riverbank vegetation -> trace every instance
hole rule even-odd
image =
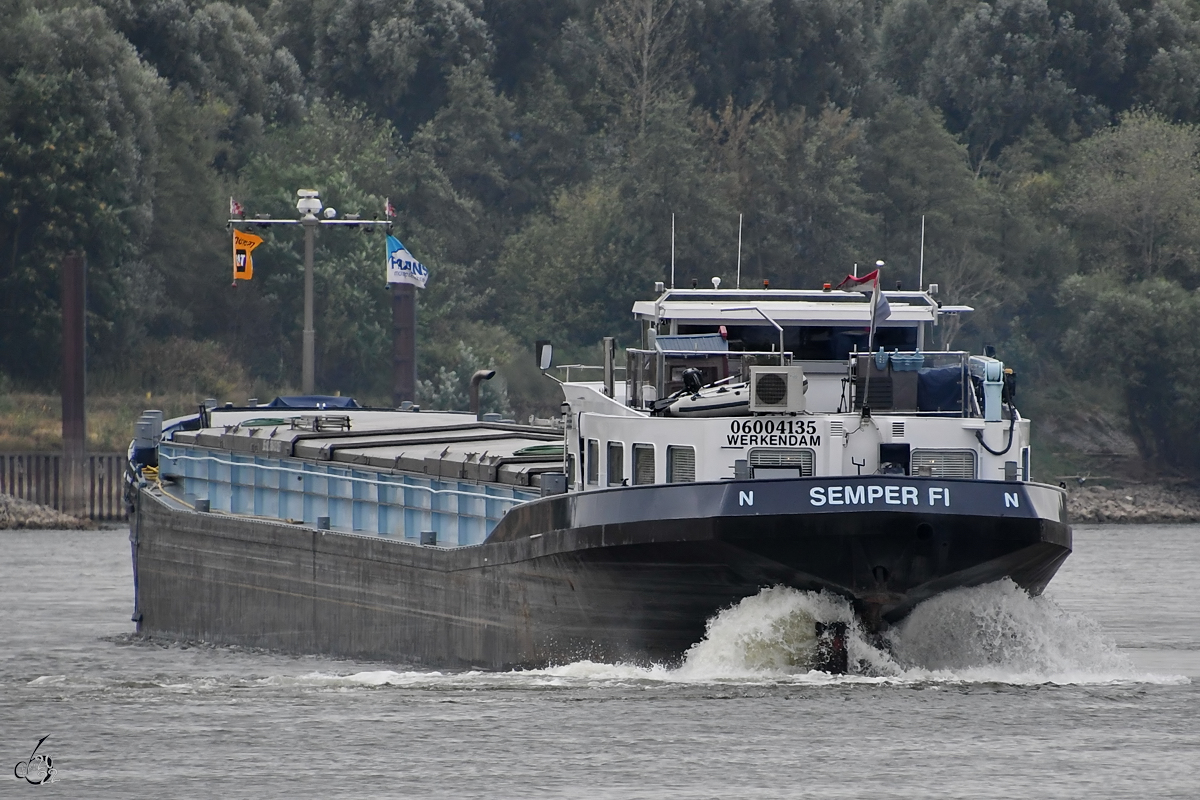
[[[532,369],[531,340],[551,337],[564,357],[589,359],[604,333],[632,341],[630,303],[668,275],[674,214],[678,284],[735,281],[739,215],[743,215],[742,285],[810,288],[883,258],[887,282],[916,287],[922,215],[926,223],[924,280],[941,284],[940,300],[977,307],[962,325],[942,328],[940,345],[995,345],[1052,428],[1070,429],[1095,411],[1143,461],[1180,474],[1200,472],[1200,390],[1193,337],[1200,320],[1200,7],[1187,0],[881,0],[403,0],[250,0],[244,1],[0,0],[0,381],[12,391],[46,392],[58,379],[58,263],[69,248],[89,258],[89,371],[92,387],[116,396],[238,397],[298,385],[303,250],[295,230],[263,229],[253,280],[232,288],[226,211],[233,195],[250,215],[293,216],[296,188],[314,188],[342,214],[382,215],[387,198],[397,208],[396,233],[432,273],[419,302],[421,400],[428,405],[465,407],[467,378],[479,366],[498,365],[507,381],[488,387],[488,406],[523,416],[556,403]],[[339,230],[320,235],[316,252],[318,389],[386,400],[390,383],[390,300],[383,284],[383,237]]]

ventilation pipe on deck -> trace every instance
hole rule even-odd
[[[475,415],[478,420],[480,416],[480,390],[479,386],[482,381],[491,379],[496,375],[496,370],[478,370],[472,375],[469,388],[470,396],[470,412]]]
[[[604,392],[610,398],[614,397],[615,350],[615,337],[603,337],[602,343],[604,360],[603,364],[604,386]]]

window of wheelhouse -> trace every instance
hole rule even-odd
[[[599,485],[599,445],[598,440],[588,439],[586,447],[586,482],[590,485]]]
[[[623,485],[625,481],[624,464],[624,444],[620,442],[607,442],[607,483],[610,487]]]
[[[653,444],[633,444],[633,485],[649,485],[655,483],[655,450]]]
[[[568,486],[574,486],[576,482],[576,456],[572,453],[567,455],[567,480]]]
[[[868,349],[869,326],[788,326],[784,325],[784,348],[795,360],[808,361],[834,360],[846,361],[854,350],[865,353]],[[734,325],[725,325],[729,351],[773,352],[779,348],[779,332],[773,327],[765,324],[755,325]],[[882,326],[876,330],[875,345],[888,350],[915,351],[919,345],[919,327],[914,325]],[[681,324],[678,331],[682,334],[705,334],[718,332],[718,325],[691,325]]]
[[[671,445],[667,449],[668,482],[674,483],[683,482],[692,482],[696,481],[695,472],[695,451],[693,447]]]
[[[876,330],[874,344],[878,347],[882,347],[886,350],[914,351],[918,349],[919,327],[911,325],[899,327],[881,326]]]

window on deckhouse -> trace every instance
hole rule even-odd
[[[669,446],[667,450],[668,468],[668,481],[673,483],[680,482],[692,482],[696,481],[695,472],[695,448],[684,446]]]
[[[599,481],[599,444],[597,440],[589,439],[586,446],[586,482],[590,485],[598,485]]]
[[[608,442],[607,449],[608,458],[607,465],[607,482],[609,486],[618,486],[623,485],[625,477],[624,470],[624,445],[620,442]]]
[[[633,484],[638,485],[649,485],[655,483],[655,452],[653,444],[633,444]]]

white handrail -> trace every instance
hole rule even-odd
[[[201,462],[208,461],[235,467],[248,467],[305,476],[409,489],[415,489],[437,495],[456,495],[488,500],[505,501],[517,504],[529,502],[529,499],[499,496],[456,490],[438,490],[414,484],[338,475],[276,466],[265,465],[249,462],[228,461],[212,456],[162,455],[163,459]]]

